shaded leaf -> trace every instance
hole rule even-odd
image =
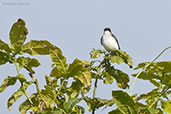
[[[19,57],[18,56],[17,61],[22,69],[23,66],[26,70],[27,70],[32,73],[35,73],[33,69],[31,68],[34,67],[38,67],[40,64],[38,60],[34,58],[32,58],[26,57],[28,58],[24,57]]]
[[[92,99],[92,98],[85,97],[84,99],[86,102],[88,106],[89,110],[89,112],[90,112],[95,109],[98,109],[103,106],[108,102],[109,102],[109,101],[105,99],[95,98]]]
[[[115,71],[114,77],[116,80],[118,87],[122,88],[123,89],[129,88],[128,81],[129,83],[129,76],[125,73],[117,69],[115,69],[114,73]]]
[[[7,44],[0,39],[0,50],[3,50],[9,53],[11,50],[8,45],[9,44]]]
[[[161,83],[160,83],[155,80],[150,80],[151,83],[157,87],[161,87],[162,86]]]
[[[167,73],[163,74],[163,76],[161,80],[163,81],[160,83],[165,84],[168,86],[171,86],[171,72],[169,73]]]
[[[29,85],[30,85],[34,82],[29,81],[31,82],[23,82],[23,83],[19,89],[8,99],[8,109],[11,110],[13,104],[23,95],[25,95],[25,91]]]
[[[4,79],[3,83],[0,87],[0,93],[4,91],[7,87],[15,84],[17,79],[18,78],[9,76],[5,79]]]
[[[114,110],[108,113],[109,114],[123,114],[120,110],[116,109],[117,110]]]
[[[125,114],[137,114],[137,108],[136,104],[135,104],[133,99],[125,92],[119,90],[117,91],[112,91],[112,93],[113,99],[117,106],[120,111]]]
[[[10,37],[10,46],[12,50],[12,53],[16,54],[19,53],[25,40],[26,40],[26,36],[28,33],[26,26],[25,28],[25,24],[24,20],[20,19],[17,19],[19,20],[15,23],[13,25],[10,31],[10,35],[9,33]]]
[[[83,99],[75,98],[70,98],[68,101],[63,104],[64,110],[65,110],[67,114],[71,113],[72,110],[74,106],[82,100]]]
[[[7,63],[9,60],[9,54],[6,53],[2,51],[0,51],[0,65]]]
[[[73,83],[72,81],[72,85],[67,89],[67,95],[71,98],[76,98],[79,94],[82,89],[83,92],[84,86],[80,81],[74,81]]]

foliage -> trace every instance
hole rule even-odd
[[[16,83],[20,83],[20,88],[12,94],[8,101],[8,108],[10,111],[13,105],[21,96],[25,96],[26,100],[21,103],[19,107],[20,114],[26,114],[29,110],[31,114],[85,114],[85,108],[79,105],[80,102],[86,102],[90,112],[94,114],[97,109],[102,108],[107,108],[113,106],[117,107],[108,113],[109,114],[162,114],[165,112],[169,114],[171,113],[171,101],[169,97],[171,90],[171,61],[151,62],[144,62],[139,64],[134,70],[142,69],[136,74],[133,74],[134,77],[144,80],[146,80],[153,84],[156,88],[149,92],[139,95],[131,95],[134,83],[132,84],[131,89],[130,95],[121,89],[125,89],[129,88],[128,81],[129,83],[129,75],[120,69],[114,67],[115,64],[120,64],[124,63],[130,67],[128,68],[132,68],[132,59],[125,51],[118,50],[111,52],[107,52],[103,50],[97,50],[93,49],[90,54],[92,61],[84,61],[76,58],[72,63],[68,64],[60,49],[46,40],[32,40],[26,43],[25,42],[28,32],[24,20],[18,19],[17,23],[14,23],[10,31],[9,37],[10,41],[10,45],[0,40],[0,65],[6,64],[8,61],[10,64],[14,64],[17,70],[17,74],[13,76],[7,76],[4,80],[0,87],[0,93],[4,91],[7,87],[15,85]],[[49,75],[45,75],[46,83],[43,89],[40,90],[38,80],[35,75],[34,67],[38,67],[40,64],[36,58],[31,57],[35,55],[49,55],[52,61],[52,69]],[[99,80],[103,81],[104,85],[114,83],[114,79],[117,85],[121,90],[116,90],[112,92],[113,99],[107,99],[96,97],[96,91],[98,84]],[[28,87],[33,84],[34,84],[37,91],[29,96],[26,91]],[[28,75],[21,74],[21,69],[24,69],[28,71]],[[93,96],[87,96],[87,93],[93,88]],[[100,55],[103,59],[101,60],[99,59]],[[30,77],[31,81],[28,81]],[[69,80],[72,83],[68,83]]]

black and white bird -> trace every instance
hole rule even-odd
[[[109,51],[120,50],[120,47],[117,39],[112,33],[110,28],[105,28],[104,31],[104,33],[102,37],[101,38],[101,43],[106,50]]]

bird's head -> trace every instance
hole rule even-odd
[[[109,31],[107,32],[111,32],[111,29],[108,27],[107,26],[104,30],[104,32]]]

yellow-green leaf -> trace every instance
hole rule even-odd
[[[42,55],[46,55],[50,54],[50,51],[54,49],[58,50],[60,52],[62,51],[57,47],[52,44],[46,40],[39,40],[41,41],[37,40],[32,40],[27,43],[23,45],[22,49],[22,53],[21,54],[27,53],[31,55],[38,55],[36,54]]]
[[[0,51],[0,65],[7,63],[9,60],[9,54],[5,53],[7,52]]]
[[[3,50],[9,53],[11,50],[8,45],[9,44],[7,44],[0,39],[0,50]]]
[[[18,78],[9,76],[5,79],[4,79],[3,83],[0,87],[0,93],[4,91],[7,87],[15,84],[17,79]]]
[[[162,106],[164,110],[167,114],[171,114],[171,102],[169,101],[163,101],[162,99],[161,104],[162,102]]]
[[[28,99],[25,101],[21,104],[20,104],[19,108],[20,114],[26,114],[27,111],[31,108],[31,104]]]
[[[24,43],[26,39],[26,35],[28,34],[27,27],[26,29],[24,20],[20,19],[19,18],[17,22],[13,24],[12,28],[11,28],[9,36],[10,36],[10,46],[12,50],[12,53],[16,54],[19,53],[22,47],[22,46]]]
[[[17,61],[22,69],[23,66],[26,70],[27,70],[32,73],[34,73],[34,69],[33,71],[32,67],[38,67],[40,64],[38,60],[34,58],[24,57],[19,57],[18,56]]]
[[[76,73],[74,77],[81,81],[81,82],[87,86],[90,86],[91,84],[91,72],[85,68],[80,69],[81,71],[80,70],[77,74]]]
[[[102,50],[97,50],[93,49],[90,53],[90,55],[92,59],[100,57],[100,54],[106,52]]]
[[[61,51],[57,48],[54,48],[56,49],[52,49],[50,52],[50,55],[53,63],[56,67],[57,69],[62,71],[64,74],[67,70],[67,66],[68,66],[66,63],[66,59],[63,55]]]
[[[23,82],[23,83],[19,89],[8,99],[8,109],[11,110],[13,104],[23,95],[24,95],[26,90],[29,85],[33,83],[34,82]]]
[[[112,56],[111,58],[111,62],[114,63],[120,64],[124,62],[124,59],[120,58],[122,57],[116,56]]]

